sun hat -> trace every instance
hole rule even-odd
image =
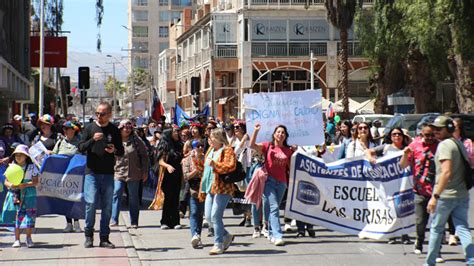
[[[23,118],[19,115],[17,114],[12,118],[17,121],[21,121],[22,119]]]
[[[51,115],[47,114],[44,114],[43,116],[39,118],[38,123],[42,123],[47,125],[51,125],[54,124],[54,119]]]
[[[66,121],[63,125],[64,128],[70,128],[77,132],[81,131],[80,130],[80,128],[78,124],[73,121]]]
[[[129,119],[125,119],[121,120],[118,126],[119,129],[121,129],[127,125],[125,124],[132,124],[132,121]]]
[[[17,146],[12,154],[13,157],[16,154],[23,154],[28,157],[30,157],[28,146],[24,145],[25,144],[21,144]]]

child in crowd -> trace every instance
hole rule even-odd
[[[15,228],[15,240],[12,247],[17,248],[21,247],[20,238],[20,229],[26,229],[26,243],[29,248],[34,246],[31,236],[32,234],[32,230],[35,226],[36,214],[36,186],[38,182],[38,170],[32,162],[26,145],[18,145],[12,155],[11,159],[11,163],[22,167],[24,171],[23,179],[20,184],[15,186],[6,179],[4,183],[5,187],[9,189],[4,203],[3,210],[0,222],[0,227],[11,227]],[[19,190],[20,198],[15,197],[15,190]],[[19,201],[16,204],[15,200]]]

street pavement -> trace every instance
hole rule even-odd
[[[384,241],[364,240],[354,236],[331,231],[321,227],[316,227],[316,238],[296,238],[296,233],[285,233],[284,238],[286,245],[282,247],[276,247],[264,238],[252,239],[252,228],[238,226],[243,217],[232,215],[232,210],[228,209],[225,214],[224,222],[228,231],[236,236],[235,241],[224,255],[210,256],[208,252],[213,244],[213,239],[206,236],[207,228],[203,232],[204,249],[193,249],[190,243],[191,237],[188,218],[181,219],[185,228],[180,230],[160,230],[159,223],[161,216],[161,211],[142,210],[140,214],[140,227],[136,229],[129,229],[130,223],[127,210],[121,212],[121,226],[112,228],[110,239],[118,247],[112,250],[97,247],[99,239],[96,233],[94,249],[83,249],[84,233],[63,233],[65,221],[63,216],[43,216],[38,218],[36,231],[33,236],[36,246],[30,249],[23,245],[20,249],[11,248],[13,234],[0,228],[0,265],[192,265],[209,265],[213,264],[240,265],[422,265],[427,254],[417,255],[413,254],[412,245],[389,245]],[[443,249],[443,256],[446,260],[446,265],[464,265],[464,258],[461,246],[452,247],[445,245]],[[474,225],[474,214],[470,211],[470,225]],[[98,214],[96,228],[101,218]],[[474,202],[471,196],[471,207]],[[26,237],[22,235],[23,243]],[[425,243],[424,250],[428,249]]]

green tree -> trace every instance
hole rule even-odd
[[[348,52],[347,48],[348,36],[348,31],[351,27],[353,23],[357,8],[362,6],[362,1],[354,0],[326,0],[325,4],[328,20],[340,31],[341,47],[339,53],[339,63],[342,71],[341,78],[338,84],[338,90],[342,91],[343,112],[347,114],[349,113],[348,81]]]
[[[112,76],[108,76],[105,85],[105,90],[112,93],[115,87],[117,93],[126,93],[127,91],[127,87],[123,85],[125,84],[115,79]]]
[[[136,89],[146,89],[150,87],[152,83],[152,77],[148,71],[144,69],[140,68],[134,68],[131,75],[129,75],[127,82],[130,87],[134,85]]]

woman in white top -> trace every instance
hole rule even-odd
[[[369,126],[366,122],[362,122],[357,125],[357,130],[354,134],[354,139],[348,146],[346,152],[346,158],[351,158],[365,155],[367,150],[375,147],[376,145],[371,135]]]

